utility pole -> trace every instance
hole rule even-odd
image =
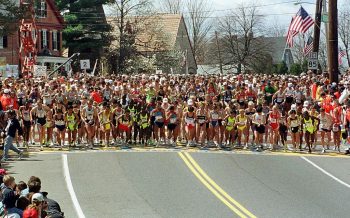
[[[338,17],[337,4],[337,0],[328,0],[329,18],[329,30],[327,46],[327,51],[329,63],[328,74],[329,72],[329,78],[331,82],[336,82],[337,84],[339,79],[338,76],[339,72],[338,53]]]
[[[326,0],[322,0],[322,13],[325,17],[326,14],[328,18],[327,4]],[[324,21],[326,36],[326,42],[328,42],[328,37],[329,27],[328,29],[329,20],[327,21],[328,22]],[[329,65],[329,61],[327,57],[327,68]]]
[[[216,31],[215,30],[216,42],[216,43],[218,51],[219,60],[220,72],[222,76],[223,74],[223,66],[221,54],[221,50],[220,48],[218,36],[218,32]]]
[[[313,46],[313,52],[319,52],[320,36],[321,17],[322,13],[322,2],[326,0],[317,0],[316,3],[316,9],[315,18],[314,29]],[[312,71],[316,74],[317,72],[317,70]]]

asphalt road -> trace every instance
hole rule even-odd
[[[350,178],[350,158],[306,156],[309,160],[325,171],[323,172],[299,156],[239,154],[200,152],[181,155],[176,152],[77,152],[67,154],[68,165],[72,185],[79,205],[85,217],[166,217],[190,217],[239,217],[243,215],[247,217],[321,217],[349,217],[350,211],[349,203],[350,197]],[[49,192],[49,196],[60,203],[67,217],[79,217],[68,190],[64,174],[62,153],[50,153],[46,154],[32,154],[23,161],[10,162],[8,166],[10,173],[14,174],[16,181],[22,180],[27,181],[30,175],[39,176],[42,180],[44,190]],[[323,173],[328,172],[333,178]],[[235,213],[235,209],[242,213]]]

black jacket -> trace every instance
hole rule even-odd
[[[12,208],[16,207],[16,202],[19,197],[19,195],[16,195],[16,194],[11,188],[7,187],[5,187],[2,192],[3,196],[3,198],[2,202],[5,206],[7,208]]]
[[[15,137],[17,129],[19,135],[23,135],[23,131],[19,122],[17,118],[15,118],[10,120],[9,119],[7,126],[5,130],[6,130],[6,136],[8,136]]]

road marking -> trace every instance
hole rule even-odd
[[[240,217],[244,218],[249,217],[255,218],[256,217],[236,201],[230,196],[213,181],[199,166],[188,153],[184,152],[178,152],[179,156],[180,156],[187,166],[192,172],[204,185],[206,187],[221,201],[230,209],[234,212]]]
[[[76,211],[79,218],[85,218],[85,216],[81,208],[74,190],[71,179],[69,170],[68,163],[67,154],[62,154],[63,161],[63,165],[64,175],[68,190],[70,195]]]
[[[245,208],[235,200],[220,187],[216,182],[212,180],[198,164],[192,157],[189,153],[185,153],[185,154],[190,161],[204,178],[217,190],[226,198],[232,203],[235,205],[242,211],[250,217],[255,217],[252,213]]]
[[[347,183],[336,177],[319,166],[307,158],[302,156],[301,158],[306,161],[313,166],[319,170],[326,175],[330,177],[339,183],[343,185],[348,188],[350,188],[350,185]]]

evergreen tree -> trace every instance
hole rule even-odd
[[[66,25],[66,27],[63,33],[63,37],[65,45],[69,50],[69,56],[77,52],[81,53],[81,58],[87,58],[93,60],[100,58],[103,52],[103,48],[109,46],[110,40],[110,35],[111,27],[107,23],[103,8],[103,4],[109,3],[111,0],[56,0],[56,4],[63,14]]]
[[[21,6],[17,4],[16,5],[16,1],[2,0],[0,0],[0,29],[0,36],[2,36],[10,34],[18,30],[19,26],[19,21],[28,15],[26,12],[28,12],[28,5],[25,5]]]

